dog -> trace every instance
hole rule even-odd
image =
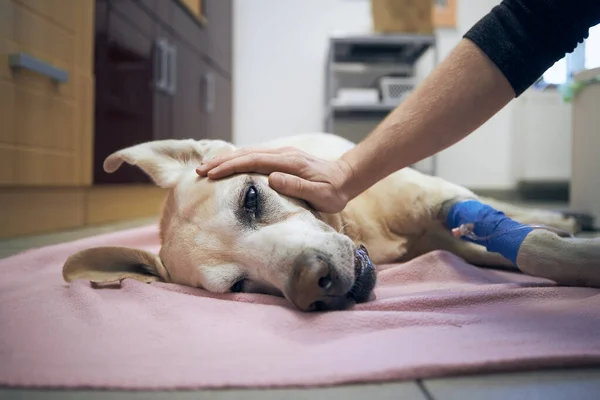
[[[375,264],[404,262],[434,250],[444,250],[478,266],[515,268],[514,264],[497,253],[489,252],[482,246],[453,236],[443,222],[443,206],[453,199],[477,199],[505,213],[516,221],[526,224],[545,224],[571,232],[579,230],[575,219],[558,213],[534,209],[529,210],[491,199],[482,199],[470,190],[441,178],[424,174],[412,168],[405,168],[388,176],[351,201],[342,212],[335,214],[318,213],[302,200],[286,197],[271,189],[266,176],[255,174],[240,174],[221,180],[211,180],[197,176],[195,169],[202,161],[236,150],[232,143],[219,140],[164,140],[144,143],[118,151],[105,158],[104,170],[110,174],[126,163],[140,168],[159,186],[168,190],[160,219],[161,248],[158,255],[136,249],[120,247],[103,247],[87,249],[69,257],[63,268],[63,277],[68,282],[82,278],[97,283],[115,282],[129,277],[144,282],[161,281],[201,288],[214,293],[240,292],[257,293],[286,297],[295,308],[303,311],[340,310],[372,299],[376,280]],[[262,147],[292,147],[325,159],[335,160],[356,145],[342,137],[326,133],[306,133],[263,143]]]

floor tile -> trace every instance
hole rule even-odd
[[[428,380],[424,381],[423,385],[427,393],[435,400],[463,400],[467,399],[504,400],[508,399],[513,400],[527,399],[554,400],[572,399],[583,400],[600,399],[600,369],[578,369],[576,370],[557,370],[551,371],[485,375],[485,376]]]
[[[235,400],[239,399],[250,400],[328,400],[333,399],[356,400],[427,400],[415,382],[404,382],[391,384],[344,386],[331,388],[309,389],[271,390],[243,390],[168,392],[126,392],[58,391],[45,390],[41,391],[19,390],[0,390],[0,399],[7,400],[25,399],[32,400],[72,400],[76,399],[95,400]]]

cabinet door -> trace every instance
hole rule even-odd
[[[207,52],[207,28],[201,24],[199,17],[197,13],[199,9],[192,6],[195,2],[194,0],[190,0],[184,3],[180,0],[173,8],[173,20],[172,27],[179,40],[185,42],[193,48],[197,53],[202,54]],[[196,4],[199,7],[199,3]]]
[[[204,16],[208,22],[206,26],[207,34],[207,43],[206,54],[227,74],[231,74],[232,70],[232,23],[233,9],[232,0],[202,0]]]
[[[206,137],[206,116],[204,112],[203,79],[207,71],[207,66],[195,52],[183,42],[176,42],[176,59],[175,63],[176,77],[176,89],[173,95],[173,124],[172,137],[178,139],[194,139],[198,140]]]
[[[94,169],[94,183],[147,182],[148,178],[136,168],[123,168],[112,174],[107,174],[103,169],[103,161],[110,154],[123,148],[147,141],[152,140],[154,127],[154,58],[154,25],[150,17],[131,0],[111,0],[104,14],[98,13],[96,22],[97,30],[96,38],[95,67],[97,86],[95,112]]]
[[[169,51],[174,44],[174,40],[171,26],[173,22],[173,13],[174,5],[172,0],[154,0],[154,6],[153,16],[157,29],[154,38],[155,85],[153,98],[154,104],[154,128],[152,140],[164,140],[172,138],[173,104],[173,94],[169,92],[169,82],[173,75],[169,67],[173,60],[169,56]],[[148,2],[151,0],[144,0]]]
[[[0,8],[0,185],[14,186],[59,185],[77,185],[89,183],[91,179],[91,149],[92,131],[93,81],[92,66],[94,0],[64,0],[62,7],[54,7],[52,2],[28,0],[14,1],[1,0]]]
[[[232,87],[229,80],[213,70],[209,70],[205,76],[205,111],[207,119],[207,137],[214,139],[219,139],[231,142],[233,140],[232,123]]]

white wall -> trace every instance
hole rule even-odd
[[[513,106],[509,105],[467,138],[437,155],[437,175],[454,182],[473,188],[498,189],[506,189],[514,187],[515,183],[514,170],[512,163],[512,150]],[[457,30],[441,30],[437,31],[438,47],[438,56],[440,60],[446,57],[458,43],[462,37],[477,21],[491,10],[501,0],[459,0],[457,14]],[[421,65],[430,65],[429,62]]]
[[[323,127],[323,99],[325,59],[329,35],[336,32],[358,33],[371,31],[370,0],[234,0],[234,141],[239,145],[246,145],[274,138],[306,131],[321,131]],[[513,102],[466,139],[438,155],[438,175],[454,182],[474,188],[503,189],[513,188],[526,168],[516,162],[523,137],[515,142],[515,132],[527,131],[525,126],[532,126],[529,117],[514,113],[521,103]],[[437,32],[438,44],[438,59],[443,59],[461,39],[462,35],[501,0],[460,0],[458,10],[458,26],[456,30],[441,30]],[[546,160],[563,151],[559,146],[570,140],[569,132],[563,132],[558,145],[546,150]],[[429,53],[419,65],[419,76],[426,76],[433,64]],[[556,118],[534,126],[542,132],[568,122],[557,122]],[[569,117],[562,107],[563,117]],[[531,145],[535,138],[525,142]],[[563,167],[559,174],[565,175]]]
[[[308,131],[323,131],[324,83],[325,59],[330,34],[337,31],[350,33],[369,32],[371,27],[370,2],[363,0],[234,0],[234,141],[239,145],[245,145],[282,136]]]
[[[544,92],[529,90],[517,99],[514,106],[514,136],[512,157],[514,165],[514,177],[524,181],[548,182],[565,181],[571,179],[572,143],[572,106],[564,102],[555,90]]]

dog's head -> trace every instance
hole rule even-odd
[[[300,310],[343,309],[354,303],[367,301],[371,297],[375,282],[375,271],[364,248],[358,247],[348,238],[323,221],[323,216],[308,207],[303,201],[283,196],[271,189],[265,176],[250,174],[241,174],[225,179],[213,181],[196,175],[195,168],[204,160],[235,149],[230,143],[216,140],[167,140],[145,143],[118,151],[105,160],[104,167],[107,172],[115,172],[124,162],[137,166],[147,173],[158,186],[168,189],[160,225],[162,246],[158,256],[141,250],[119,247],[92,248],[71,256],[64,265],[63,273],[65,280],[84,279],[100,283],[132,278],[146,282],[161,281],[202,288],[212,292],[250,292],[284,296]]]

